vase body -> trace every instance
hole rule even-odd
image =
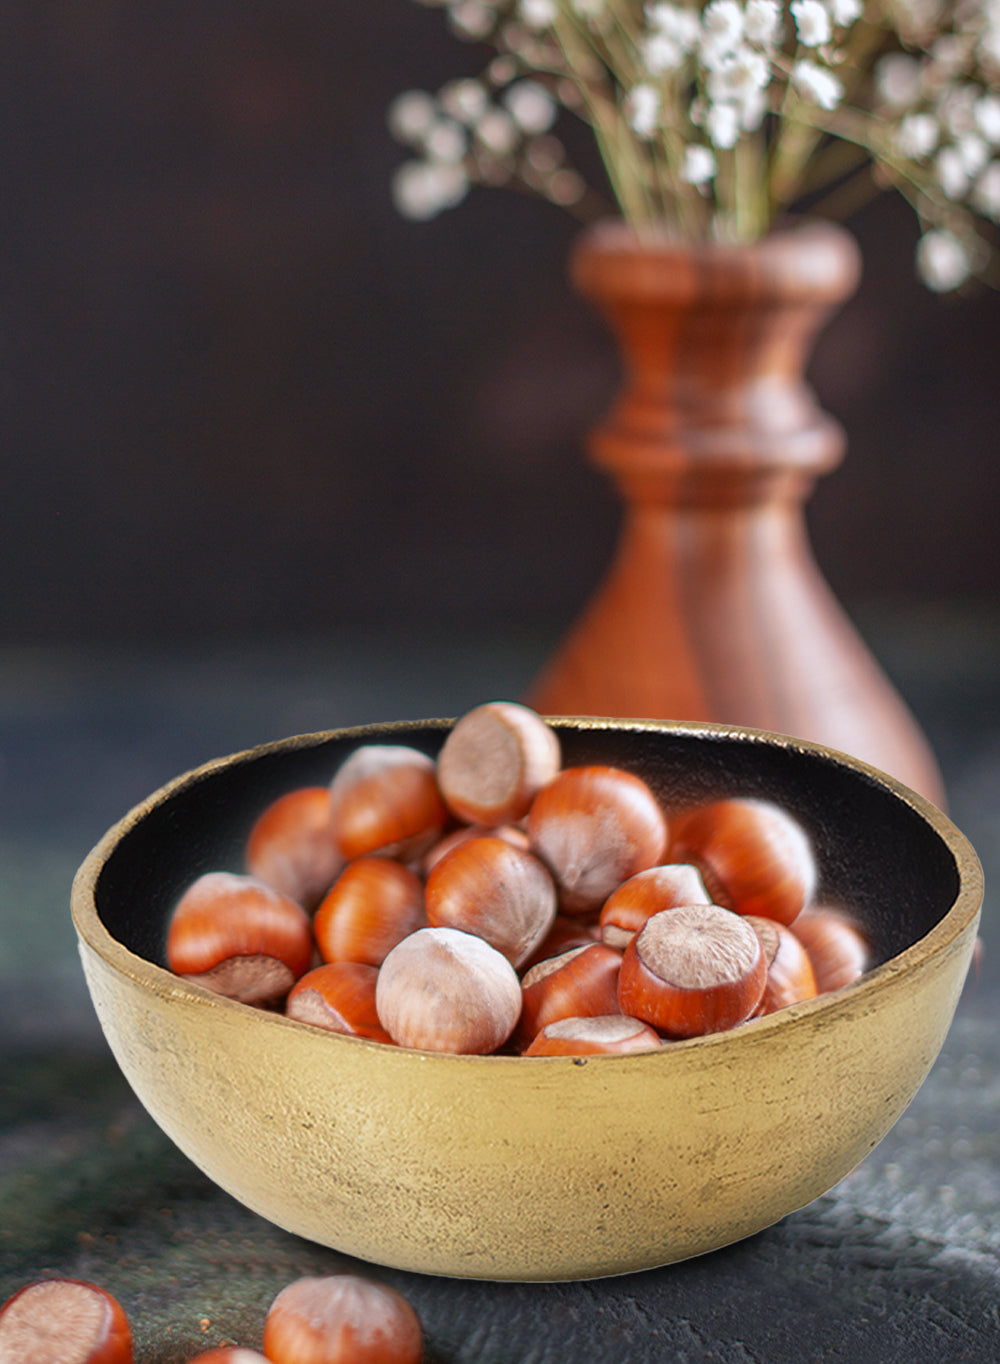
[[[572,280],[603,313],[620,345],[625,378],[610,414],[590,436],[591,456],[616,481],[624,506],[619,545],[605,580],[526,698],[541,713],[720,721],[798,736],[858,755],[940,804],[944,796],[937,764],[915,721],[853,627],[818,569],[808,540],[802,508],[816,478],[836,466],[843,454],[843,431],[819,406],[803,376],[814,339],[825,318],[857,287],[859,252],[849,233],[830,224],[808,224],[748,245],[689,247],[638,237],[621,223],[607,223],[585,233],[572,256]]]

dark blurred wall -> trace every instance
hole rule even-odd
[[[615,353],[598,322],[564,282],[564,257],[577,225],[553,207],[498,191],[476,191],[466,204],[429,225],[403,222],[389,203],[389,176],[403,154],[385,131],[385,108],[396,92],[479,70],[479,54],[447,34],[440,14],[406,0],[290,0],[271,4],[184,0],[10,0],[0,4],[0,215],[0,323],[4,425],[0,503],[1,641],[198,636],[281,629],[322,631],[353,622],[563,623],[598,579],[615,538],[616,502],[580,454],[582,435],[606,404],[615,384]],[[891,593],[917,598],[995,595],[1000,579],[997,547],[1000,299],[987,293],[946,301],[926,293],[912,276],[915,226],[903,205],[884,200],[853,223],[866,253],[866,280],[820,342],[811,374],[824,403],[850,431],[847,462],[819,487],[809,509],[816,554],[835,588],[847,601]]]

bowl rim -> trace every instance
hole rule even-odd
[[[674,1041],[660,1048],[623,1057],[615,1054],[588,1056],[586,1062],[610,1065],[641,1062],[733,1042],[738,1038],[760,1038],[795,1021],[878,991],[888,982],[941,953],[979,922],[984,888],[982,865],[970,841],[938,806],[891,775],[854,756],[819,743],[771,731],[717,722],[625,719],[579,715],[545,715],[545,719],[565,728],[679,734],[691,737],[724,738],[807,753],[848,768],[909,806],[940,838],[955,861],[959,889],[949,909],[926,935],[850,984],[722,1032]],[[546,1063],[553,1066],[579,1065],[580,1057],[453,1053],[406,1048],[321,1029],[275,1012],[258,1010],[186,980],[130,950],[107,930],[97,911],[96,886],[104,866],[122,839],[155,809],[186,788],[211,777],[214,773],[261,756],[347,739],[362,742],[372,737],[386,738],[403,731],[433,733],[451,728],[454,717],[369,723],[293,735],[215,757],[173,777],[127,811],[95,844],[78,868],[71,888],[71,914],[82,954],[85,945],[113,971],[161,998],[174,998],[194,1007],[235,1011],[241,1017],[261,1015],[273,1024],[321,1036],[330,1044],[365,1048],[442,1064],[514,1065]]]

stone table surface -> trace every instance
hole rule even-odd
[[[268,1302],[293,1277],[348,1267],[385,1279],[405,1291],[425,1323],[428,1364],[567,1364],[571,1361],[881,1361],[997,1361],[1000,1357],[1000,1043],[995,1022],[1000,991],[1000,908],[995,889],[1000,827],[1000,614],[986,607],[875,609],[860,618],[863,631],[926,729],[945,772],[950,815],[978,850],[986,873],[982,964],[964,991],[946,1044],[913,1105],[871,1155],[827,1195],[752,1238],[693,1261],[609,1280],[547,1285],[459,1281],[380,1269],[304,1242],[269,1225],[218,1190],[163,1136],[131,1094],[103,1042],[85,990],[67,909],[76,865],[111,823],[165,780],[211,757],[291,734],[368,721],[457,714],[485,698],[522,695],[547,651],[548,641],[342,636],[322,642],[296,640],[167,650],[0,648],[0,1301],[29,1279],[61,1274],[99,1282],[120,1298],[134,1326],[137,1364],[178,1364],[221,1340],[257,1346]]]

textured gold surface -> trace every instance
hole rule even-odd
[[[74,887],[73,910],[87,980],[101,1024],[124,1074],[165,1133],[218,1184],[258,1213],[290,1231],[362,1258],[423,1272],[496,1279],[567,1279],[627,1272],[689,1257],[752,1234],[828,1190],[874,1147],[913,1098],[944,1040],[966,974],[975,938],[982,887],[978,861],[966,841],[939,811],[899,788],[954,855],[962,882],[958,898],[932,931],[850,988],[724,1034],[630,1056],[583,1059],[471,1057],[418,1053],[328,1034],[215,997],[135,955],[110,936],[96,914],[93,887],[122,833],[144,817],[141,806],[106,837],[82,867]]]

